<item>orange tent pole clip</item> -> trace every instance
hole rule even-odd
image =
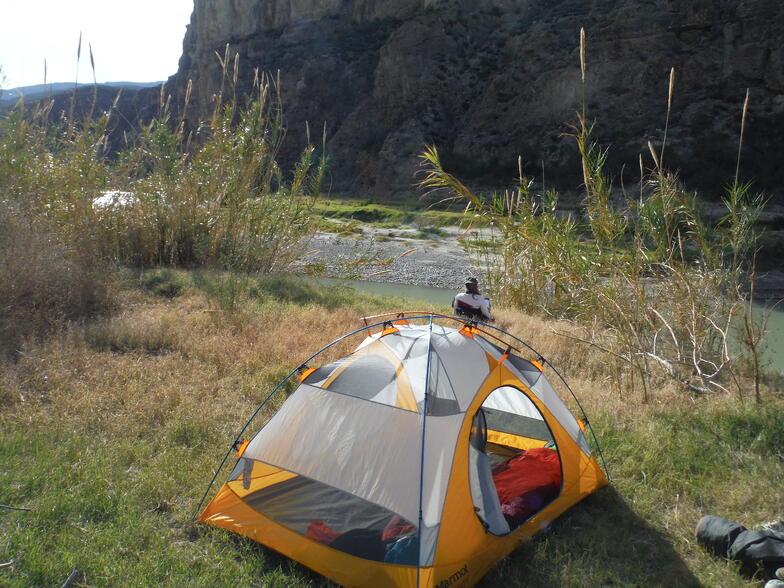
[[[236,449],[236,454],[238,458],[242,457],[243,454],[249,444],[250,444],[250,440],[247,440],[247,439],[242,441]],[[236,442],[235,444],[235,448],[237,446]]]
[[[300,371],[299,375],[299,379],[300,383],[304,381],[309,376],[314,372],[316,371],[316,368],[308,367],[306,367]]]

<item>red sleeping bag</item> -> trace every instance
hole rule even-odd
[[[545,448],[534,448],[522,452],[493,469],[493,478],[503,513],[507,521],[513,528],[523,523],[557,495],[560,489],[562,479],[560,459],[557,450]]]

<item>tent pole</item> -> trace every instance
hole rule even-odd
[[[365,326],[343,336],[333,341],[316,352],[302,362],[281,381],[263,400],[236,436],[234,441],[227,451],[215,472],[204,494],[194,512],[193,517],[195,519],[209,493],[211,488],[232,452],[244,433],[258,414],[279,389],[303,366],[319,355],[335,345],[350,337],[362,332],[383,324],[383,321],[375,324]]]
[[[601,448],[590,421],[584,409],[576,395],[565,379],[555,367],[546,359],[542,358],[546,364],[550,366],[550,367],[562,382],[572,396],[581,412],[582,415],[585,420],[595,444],[600,457],[605,474],[609,483],[611,479]]]
[[[429,377],[431,361],[432,338],[433,316],[429,316],[429,330],[426,369],[424,387],[424,396],[422,414],[423,414],[422,425],[422,436],[420,462],[419,497],[419,521],[417,565],[417,588],[420,587],[422,563],[422,542],[424,526],[423,513],[424,462],[425,460],[426,435],[426,429],[429,388]]]

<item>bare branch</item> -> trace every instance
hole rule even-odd
[[[675,379],[678,379],[672,362],[666,360],[652,353],[648,352],[639,352],[638,355],[648,357],[659,363],[669,376]]]
[[[681,346],[677,339],[673,330],[668,322],[664,318],[656,309],[651,307],[649,310],[654,313],[665,326],[669,332],[678,356],[677,358],[680,362],[681,358],[680,350]]]
[[[32,509],[24,507],[18,507],[2,504],[0,504],[0,508],[11,510],[20,511],[32,511]]]

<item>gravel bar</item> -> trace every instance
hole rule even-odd
[[[327,277],[347,277],[372,281],[443,288],[461,288],[467,276],[475,276],[481,280],[484,273],[469,256],[458,239],[459,230],[455,228],[442,229],[444,234],[425,239],[409,237],[415,230],[395,231],[395,237],[389,237],[382,231],[363,228],[363,235],[339,236],[331,233],[317,232],[307,246],[309,251],[299,265],[321,264]]]

